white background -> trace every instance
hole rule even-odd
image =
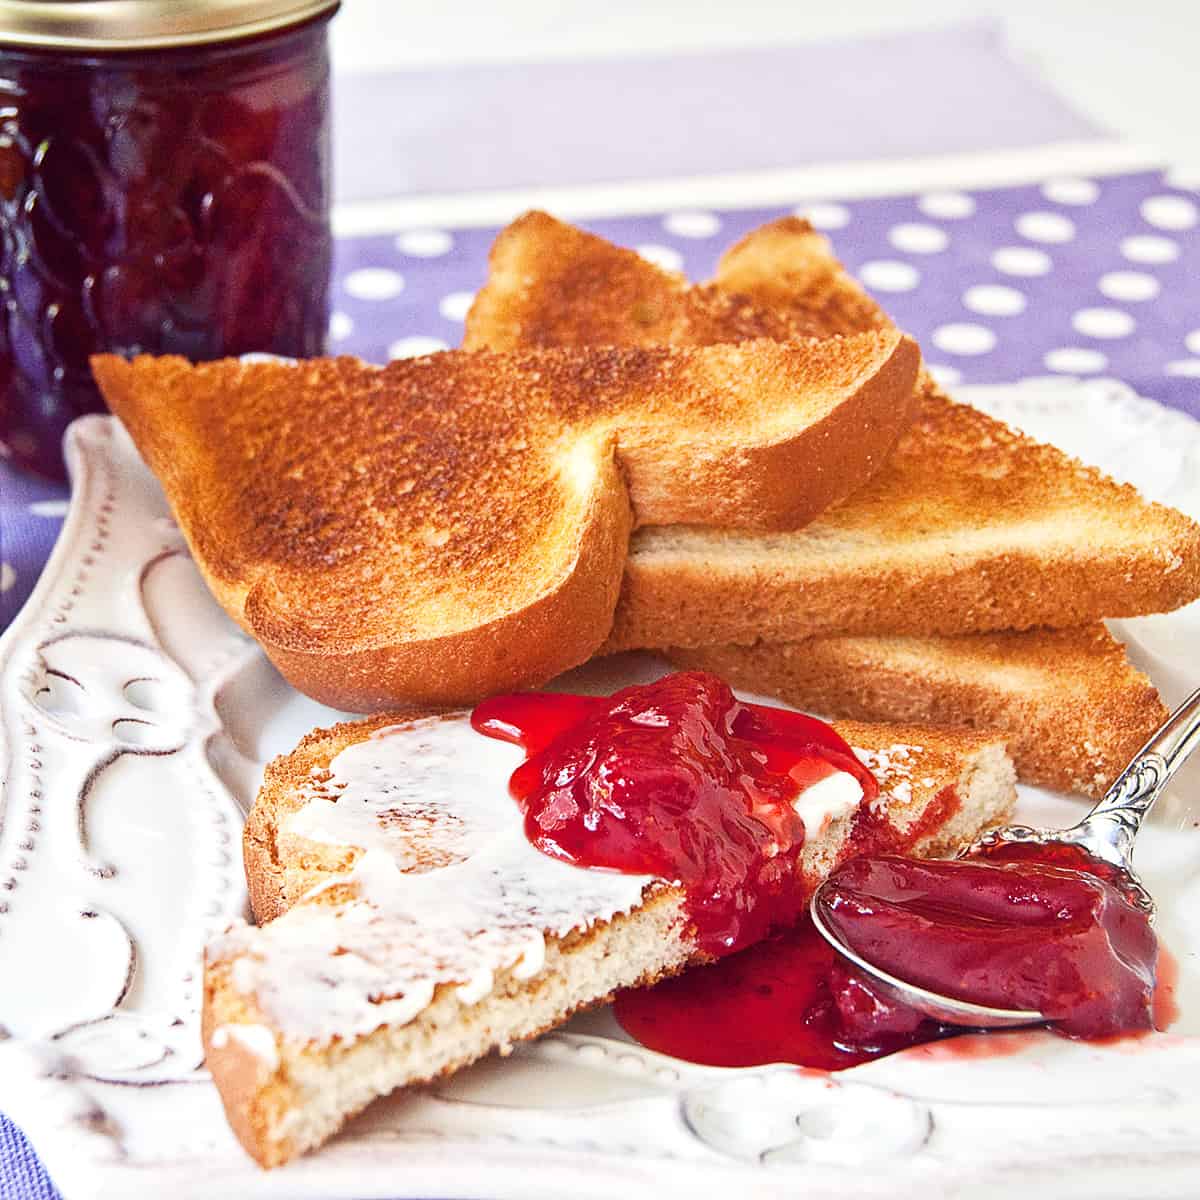
[[[985,18],[1001,21],[1016,57],[1035,65],[1070,102],[1099,123],[1132,140],[1161,148],[1175,162],[1200,163],[1200,0],[1007,0],[985,3],[974,0],[664,0],[475,0],[463,4],[437,0],[346,0],[334,24],[334,62],[342,70],[442,63],[590,56],[782,44],[940,26]]]

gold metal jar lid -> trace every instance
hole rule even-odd
[[[0,44],[62,49],[123,50],[166,48],[240,39],[297,24],[338,8],[338,0],[0,0]]]

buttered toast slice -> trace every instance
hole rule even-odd
[[[872,721],[897,721],[997,731],[1004,735],[1021,781],[1099,798],[1168,714],[1152,683],[1129,662],[1121,646],[1101,623],[1077,628],[945,637],[824,636],[795,642],[770,642],[670,650],[665,655],[681,667],[714,672],[737,687],[770,696],[813,713]]]
[[[578,868],[533,850],[506,785],[522,751],[472,732],[466,711],[434,716],[385,716],[314,733],[270,767],[246,830],[246,863],[255,909],[267,926],[235,928],[208,947],[205,970],[204,1031],[207,1061],[238,1139],[261,1164],[272,1167],[320,1144],[370,1101],[400,1087],[434,1078],[545,1030],[612,993],[677,971],[700,956],[680,891],[659,879]],[[855,832],[855,845],[929,855],[948,853],[1008,816],[1014,797],[1012,766],[998,737],[849,722],[836,727],[880,780],[881,796],[871,805],[850,798],[807,833],[797,886],[809,890],[833,868]]]
[[[869,474],[908,420],[919,355],[910,339],[885,330],[847,339],[684,348],[528,351],[510,355],[451,352],[376,368],[348,358],[289,363],[225,361],[192,366],[180,358],[96,358],[92,364],[99,386],[160,481],[206,582],[229,613],[257,638],[284,675],[301,691],[339,708],[366,712],[402,702],[454,703],[540,682],[589,658],[609,633],[631,527],[656,521],[771,526],[802,524]]]
[[[1176,511],[1143,501],[1134,491],[948,397],[925,375],[917,393],[918,416],[880,471],[850,497],[798,532],[766,535],[732,529],[666,527],[639,530],[633,538],[609,649],[802,639],[821,633],[951,634],[1072,624],[1174,608],[1200,595],[1200,528]],[[656,314],[645,328],[678,344],[739,338],[783,320],[806,333],[847,334],[887,328],[889,319],[838,263],[826,240],[797,218],[788,218],[751,233],[721,259],[716,282],[736,300],[736,315],[725,321],[709,302],[711,287],[688,298],[682,282],[629,252],[541,215],[523,218],[499,237],[491,277],[469,315],[467,337],[471,345],[577,341],[594,345],[619,335],[643,338],[638,314]]]

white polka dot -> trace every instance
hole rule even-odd
[[[1099,195],[1099,187],[1091,180],[1075,178],[1063,178],[1047,182],[1041,189],[1046,199],[1059,204],[1068,205],[1087,205],[1093,203]]]
[[[1168,375],[1184,377],[1200,378],[1200,358],[1186,360],[1178,360],[1167,363],[1164,369]]]
[[[16,571],[7,561],[0,563],[0,593],[6,592],[14,586],[16,581]]]
[[[1134,319],[1128,314],[1120,310],[1105,308],[1088,308],[1077,311],[1072,318],[1072,324],[1076,331],[1087,336],[1099,338],[1118,338],[1128,336],[1135,328]]]
[[[944,386],[951,386],[961,381],[962,375],[960,370],[951,366],[940,364],[926,364],[926,369],[936,382]]]
[[[817,230],[829,231],[844,228],[851,220],[851,212],[845,205],[834,203],[815,203],[810,205],[797,208],[794,214],[808,220]]]
[[[435,337],[420,335],[416,335],[397,340],[389,345],[388,350],[389,359],[401,359],[419,357],[448,349],[447,343]]]
[[[636,248],[638,254],[663,270],[679,272],[683,270],[684,262],[682,254],[673,248],[655,244],[643,244]]]
[[[931,218],[940,219],[962,219],[972,216],[977,208],[972,196],[959,192],[938,192],[924,195],[917,201],[920,211]]]
[[[399,234],[395,240],[396,248],[402,253],[412,257],[428,258],[444,256],[453,247],[453,238],[447,231],[433,229],[416,229]]]
[[[1043,360],[1047,369],[1056,372],[1070,374],[1086,374],[1101,371],[1107,366],[1107,357],[1099,351],[1082,347],[1063,347],[1047,352]]]
[[[1163,174],[1163,182],[1166,186],[1182,190],[1200,191],[1200,164],[1189,167],[1179,167],[1170,169]]]
[[[1172,262],[1178,258],[1180,251],[1177,243],[1170,239],[1156,235],[1135,235],[1124,238],[1120,244],[1121,253],[1130,261],[1150,265],[1159,265]]]
[[[1190,352],[1194,354],[1200,355],[1200,328],[1187,333],[1184,340],[1185,345]]]
[[[1069,242],[1075,235],[1075,226],[1070,219],[1060,214],[1051,212],[1030,212],[1022,215],[1015,220],[1015,228],[1020,235],[1032,241],[1055,244]]]
[[[343,341],[353,333],[354,325],[352,320],[347,314],[340,312],[333,312],[330,318],[329,329],[329,336],[332,341]]]
[[[452,321],[464,321],[470,309],[475,297],[474,293],[467,291],[458,291],[450,293],[443,297],[439,304],[439,312],[446,319]]]
[[[32,515],[44,518],[60,518],[65,516],[69,507],[69,502],[63,498],[62,500],[49,500],[33,502],[28,505],[28,512]]]
[[[920,281],[920,272],[908,263],[892,260],[876,260],[864,264],[859,272],[859,277],[866,286],[877,291],[892,292],[909,291],[917,287]]]
[[[1045,275],[1051,271],[1053,264],[1052,260],[1046,252],[1033,247],[1014,246],[997,249],[991,256],[992,265],[999,271],[1005,274],[1022,277],[1033,277]]]
[[[1102,294],[1112,300],[1128,302],[1140,302],[1155,298],[1161,290],[1161,286],[1155,277],[1141,272],[1129,271],[1108,272],[1099,279],[1098,286]]]
[[[986,353],[993,349],[996,343],[996,335],[989,329],[980,325],[968,323],[951,323],[937,328],[932,335],[933,344],[945,352],[962,355],[976,355]]]
[[[963,303],[966,308],[981,315],[1000,316],[1011,316],[1021,313],[1026,308],[1026,298],[1022,293],[1014,288],[1001,285],[977,285],[967,289],[963,296]]]
[[[1185,197],[1166,195],[1161,195],[1148,198],[1141,204],[1140,211],[1143,219],[1157,228],[1172,231],[1179,231],[1189,229],[1195,226],[1200,217],[1195,203]]]
[[[367,300],[387,300],[398,296],[404,289],[404,280],[401,274],[388,268],[366,267],[351,272],[344,281],[345,291],[356,299]]]
[[[889,240],[894,247],[902,252],[923,254],[940,252],[946,248],[949,239],[944,231],[934,226],[917,223],[905,223],[893,227],[889,233]]]
[[[721,222],[718,216],[710,212],[702,211],[684,211],[667,214],[662,223],[666,231],[676,236],[687,238],[710,238],[721,229]]]

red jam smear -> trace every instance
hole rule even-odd
[[[235,42],[139,52],[43,51],[6,46],[0,81],[0,440],[19,461],[46,474],[62,475],[61,434],[75,416],[104,408],[87,365],[91,353],[175,353],[197,360],[262,350],[300,358],[321,353],[325,338],[332,243],[329,226],[329,66],[326,45],[326,15],[302,25]]]
[[[703,672],[685,672],[621,690],[610,697],[533,693],[500,696],[484,702],[472,714],[473,727],[481,733],[520,745],[529,756],[511,777],[510,789],[525,815],[525,833],[540,851],[574,865],[656,876],[682,886],[701,951],[716,958],[730,953],[798,920],[808,896],[799,872],[805,829],[792,804],[803,790],[839,770],[856,777],[868,803],[878,794],[877,781],[826,723],[799,714],[738,701],[724,682]]]
[[[909,1036],[891,1037],[854,1046],[841,1035],[834,999],[836,955],[805,916],[795,928],[709,966],[696,967],[647,989],[620,992],[614,1002],[614,1014],[624,1030],[647,1048],[695,1063],[724,1067],[745,1067],[784,1062],[829,1071],[841,1070],[904,1048],[921,1039]]]
[[[1173,1016],[1171,956],[1159,953],[1146,916],[1127,902],[1112,868],[1076,851],[1048,853],[1049,862],[1038,862],[1033,846],[1000,849],[989,861],[924,862],[892,856],[850,859],[831,876],[854,903],[839,916],[853,927],[849,941],[901,975],[963,999],[1037,1009],[1053,1017],[1051,1028],[1067,1036],[1099,1039],[1165,1028]],[[613,1010],[624,1029],[648,1048],[705,1065],[741,1067],[781,1062],[836,1071],[900,1050],[962,1033],[889,1001],[837,956],[806,919],[790,930],[712,966],[693,969],[652,988],[619,994]],[[1003,1053],[1018,1051],[1024,1043],[991,1033],[972,1040],[972,1057],[981,1057],[1000,1040]],[[869,926],[882,914],[878,943],[867,944],[862,926]],[[1001,957],[987,958],[999,946]]]

